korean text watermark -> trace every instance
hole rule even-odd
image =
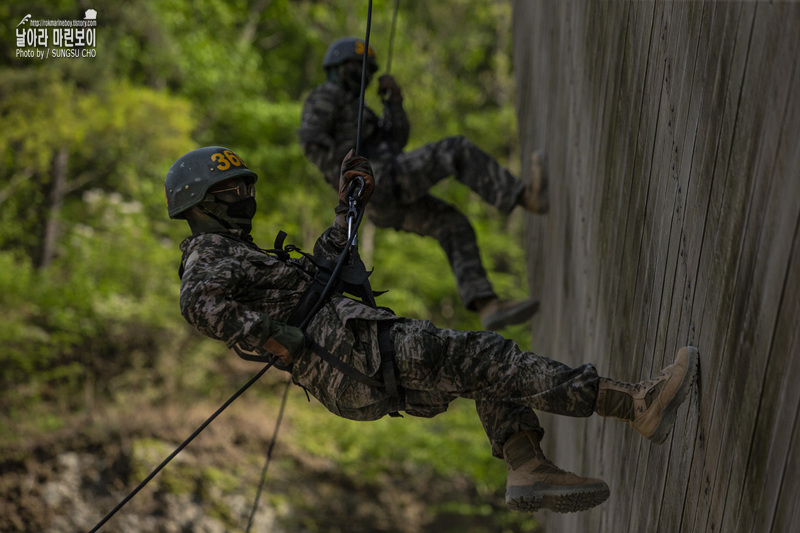
[[[48,59],[53,58],[94,58],[97,54],[97,12],[92,9],[87,9],[83,20],[49,19],[35,19],[29,14],[24,16],[20,21],[15,30],[16,58],[22,58]]]

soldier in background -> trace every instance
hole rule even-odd
[[[531,181],[527,186],[485,152],[462,136],[451,136],[407,152],[402,152],[409,138],[409,123],[404,110],[402,91],[391,74],[379,77],[378,92],[384,103],[384,112],[380,118],[368,107],[364,107],[361,134],[363,155],[370,159],[378,188],[366,213],[376,226],[401,230],[435,238],[444,250],[455,276],[461,299],[466,308],[478,312],[484,329],[495,330],[528,320],[538,309],[538,301],[531,299],[520,301],[502,300],[495,294],[481,260],[475,233],[468,219],[454,206],[428,193],[430,188],[450,175],[469,187],[502,213],[508,213],[518,205],[533,213],[547,213],[549,206],[547,195],[547,173],[543,154],[537,153],[532,157]],[[364,41],[353,36],[337,40],[329,46],[323,61],[328,80],[312,90],[305,102],[298,136],[307,158],[317,166],[331,186],[337,187],[341,160],[354,145],[357,133]],[[371,47],[367,54],[368,83],[378,66]]]
[[[364,180],[359,209],[368,204],[375,184],[368,160],[349,154],[343,161],[338,185],[339,197],[334,224],[324,232],[315,245],[314,253],[294,260],[283,248],[265,252],[255,245],[249,232],[256,209],[254,194],[257,177],[234,152],[222,147],[204,147],[185,154],[171,166],[165,181],[168,215],[188,222],[192,235],[182,242],[180,308],[187,321],[205,335],[249,352],[279,359],[278,367],[291,373],[292,380],[316,397],[331,413],[353,420],[374,420],[401,410],[411,416],[432,417],[443,412],[456,397],[473,399],[495,457],[504,458],[508,468],[506,503],[511,509],[532,512],[544,507],[559,512],[582,511],[604,502],[610,490],[603,480],[584,477],[560,469],[545,457],[539,444],[544,434],[534,409],[576,418],[597,414],[624,420],[645,437],[658,444],[664,441],[673,427],[679,407],[688,394],[697,375],[698,355],[696,348],[682,347],[674,361],[652,380],[631,384],[600,377],[591,363],[575,368],[521,349],[512,341],[490,331],[441,330],[429,322],[401,317],[387,309],[365,304],[337,291],[326,300],[313,291],[319,272],[337,259],[348,244],[348,213],[352,179]],[[321,303],[316,313],[307,314],[309,300]],[[347,268],[364,270],[354,254]]]

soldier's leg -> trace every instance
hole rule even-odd
[[[559,512],[573,512],[587,509],[604,502],[610,493],[606,483],[599,479],[583,477],[560,469],[545,457],[539,444],[544,433],[534,412],[530,409],[514,403],[505,401],[476,400],[476,406],[482,423],[492,445],[492,455],[505,459],[508,471],[505,500],[508,507],[515,510],[532,512],[544,507]]]
[[[394,326],[399,381],[403,387],[420,390],[434,390],[475,399],[480,418],[492,446],[492,454],[506,459],[508,470],[506,501],[510,509],[530,511],[546,508],[560,512],[580,511],[598,505],[609,496],[609,488],[602,480],[583,477],[560,469],[545,457],[539,445],[543,433],[532,407],[541,407],[548,411],[571,416],[588,416],[594,411],[597,395],[597,375],[591,365],[573,369],[549,359],[519,350],[514,342],[492,333],[439,330],[427,321],[405,321]]]
[[[520,350],[515,342],[492,332],[438,329],[431,322],[406,319],[392,326],[397,354],[398,378],[402,386],[409,389],[434,391],[477,400],[510,402],[525,407],[572,417],[588,417],[594,413],[597,401],[599,377],[593,365],[587,364],[574,368],[546,357]]]
[[[402,206],[369,205],[368,210],[370,219],[379,227],[388,227],[435,238],[445,252],[455,277],[461,299],[466,307],[472,309],[475,299],[496,297],[481,260],[475,233],[468,219],[454,206],[430,195],[425,195],[413,204]]]
[[[699,365],[699,351],[691,346],[680,348],[672,364],[664,368],[655,378],[637,383],[627,383],[599,376],[593,365],[587,364],[574,368],[546,357],[520,350],[516,343],[492,332],[437,329],[431,322],[405,319],[391,327],[397,354],[396,358],[399,381],[402,387],[424,391],[434,391],[484,402],[509,402],[533,409],[573,417],[587,417],[596,412],[602,416],[621,419],[642,435],[658,444],[664,442],[674,423],[677,410],[688,395],[697,377]]]
[[[531,511],[544,507],[560,512],[580,511],[602,503],[609,495],[608,487],[602,480],[583,477],[559,469],[545,457],[539,444],[542,434],[532,422],[522,409],[536,409],[573,417],[589,416],[596,410],[601,416],[621,418],[654,443],[662,443],[674,424],[677,411],[687,396],[696,378],[699,361],[697,349],[690,347],[680,349],[674,362],[653,379],[634,384],[600,378],[591,363],[573,368],[548,358],[521,351],[514,342],[492,333],[440,330],[428,322],[405,319],[393,326],[399,383],[404,387],[419,390],[428,390],[475,399],[495,455],[500,444],[509,469],[505,502],[513,509]],[[521,416],[520,431],[508,437],[515,425],[505,417]]]
[[[482,264],[474,231],[468,219],[453,206],[428,194],[429,188],[438,181],[454,173],[501,210],[508,211],[520,200],[519,181],[487,155],[463,137],[450,137],[398,156],[395,166],[386,161],[378,162],[374,165],[376,175],[392,177],[384,182],[385,187],[378,186],[367,209],[370,218],[378,227],[389,227],[436,238],[446,253],[456,279],[462,301],[466,308],[478,312],[484,329],[496,330],[528,320],[538,311],[539,303],[534,297],[521,301],[501,300],[494,292]]]
[[[493,457],[503,458],[503,446],[513,435],[525,431],[532,431],[541,439],[545,432],[540,426],[538,418],[533,410],[512,402],[487,400],[476,400],[476,409],[484,429],[491,444]]]
[[[463,136],[451,136],[398,155],[395,176],[397,186],[402,192],[402,198],[405,203],[413,202],[426,193],[434,185],[443,179],[452,176],[469,187],[478,194],[488,203],[504,213],[510,212],[520,201],[525,184],[488,154]]]

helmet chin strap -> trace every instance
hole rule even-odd
[[[226,207],[213,200],[205,200],[197,205],[199,210],[217,222],[225,228],[231,230],[244,230],[246,234],[252,230],[252,222],[250,218],[235,218],[228,216]],[[206,195],[213,197],[214,195]]]

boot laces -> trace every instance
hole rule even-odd
[[[646,390],[654,388],[659,383],[669,377],[663,370],[655,377],[647,380],[640,381],[636,383],[625,382],[607,378],[613,385],[632,393],[636,393],[642,390]]]
[[[642,386],[649,382],[645,382],[633,383],[606,378],[612,385],[618,388],[631,393],[635,393],[641,390]]]
[[[553,462],[546,458],[536,457],[541,462],[530,470],[531,473],[544,474],[572,474],[564,470],[555,465]]]

